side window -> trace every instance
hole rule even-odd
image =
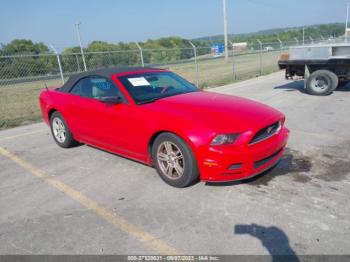
[[[119,89],[112,82],[105,78],[99,77],[89,77],[87,78],[82,79],[75,84],[71,90],[70,93],[82,96],[82,97],[100,99],[98,98],[107,97],[112,97],[119,96],[123,97]]]
[[[89,78],[84,78],[80,80],[71,88],[70,93],[75,94],[80,96],[89,98],[93,98],[92,93],[92,86],[90,82]]]
[[[110,97],[121,96],[121,94],[118,88],[112,82],[105,78],[93,77],[92,78],[91,76],[90,81],[92,88],[92,97],[98,99],[104,97]]]

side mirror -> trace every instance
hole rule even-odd
[[[120,96],[117,96],[113,97],[103,97],[99,98],[99,101],[103,103],[110,104],[118,104],[122,103],[122,98]]]

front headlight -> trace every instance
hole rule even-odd
[[[239,134],[235,133],[231,134],[226,134],[218,135],[212,140],[211,145],[214,146],[220,145],[233,144],[239,136]]]

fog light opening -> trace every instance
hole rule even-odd
[[[242,168],[242,164],[241,163],[238,163],[230,165],[228,169],[231,170],[237,170]]]

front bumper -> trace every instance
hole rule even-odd
[[[202,181],[218,182],[222,182],[247,179],[257,175],[267,170],[276,164],[283,154],[287,143],[289,131],[287,128],[283,127],[279,132],[279,133],[263,141],[252,145],[228,146],[218,148],[210,147],[202,151],[202,156],[199,161],[200,177]]]

